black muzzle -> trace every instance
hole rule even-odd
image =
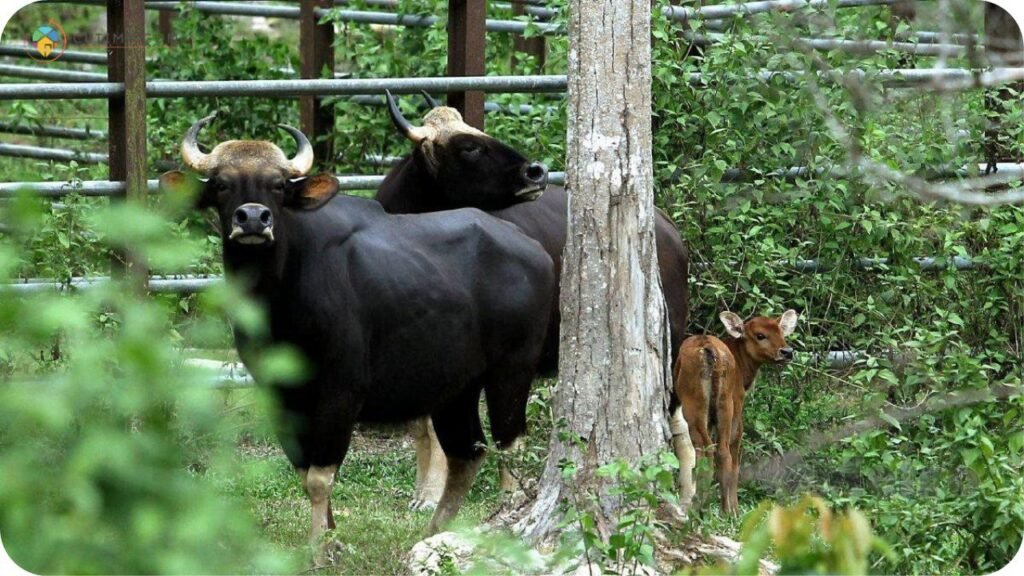
[[[540,197],[545,190],[548,182],[548,168],[542,163],[533,162],[524,166],[521,172],[521,177],[527,184],[519,191],[514,195],[530,200],[534,200]]]
[[[256,203],[246,203],[237,208],[232,217],[232,225],[228,240],[243,244],[263,244],[274,241],[273,230],[273,216],[271,211],[267,206]]]

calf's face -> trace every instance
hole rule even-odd
[[[282,125],[298,142],[298,151],[293,159],[288,159],[276,145],[263,141],[229,141],[218,144],[208,155],[199,152],[196,140],[199,130],[214,117],[210,116],[199,121],[191,127],[182,144],[182,154],[186,165],[208,177],[203,179],[178,171],[167,172],[159,178],[163,190],[179,190],[183,188],[198,190],[197,204],[199,208],[213,208],[217,210],[225,243],[244,246],[272,246],[275,241],[275,227],[278,223],[283,209],[315,210],[331,199],[337,192],[337,181],[332,175],[303,176],[312,164],[312,152],[307,139],[296,129]]]
[[[793,310],[788,310],[779,318],[755,317],[744,323],[740,317],[731,312],[721,312],[720,318],[728,333],[732,336],[739,339],[747,355],[759,363],[784,363],[793,359],[793,350],[784,339],[794,331],[798,317],[797,313]]]
[[[423,163],[447,202],[454,206],[495,210],[539,198],[547,188],[548,170],[544,164],[530,161],[517,151],[500,141],[466,124],[458,111],[453,108],[437,106],[426,115],[422,126],[414,126],[402,116],[393,97],[388,92],[387,96],[390,115],[397,128],[416,145],[417,161]]]

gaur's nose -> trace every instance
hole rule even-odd
[[[273,217],[271,211],[267,206],[257,203],[248,203],[242,205],[235,210],[232,221],[233,226],[241,229],[244,234],[261,234],[264,230],[273,227]]]
[[[787,360],[792,360],[794,352],[791,347],[787,347],[780,349],[780,353],[783,358]]]
[[[269,208],[261,204],[249,203],[241,206],[235,211],[234,216],[233,223],[244,227],[253,225],[260,226],[268,226],[272,225],[272,214]]]
[[[546,185],[548,177],[548,169],[543,163],[534,162],[525,166],[523,170],[523,178],[534,184],[541,185]]]

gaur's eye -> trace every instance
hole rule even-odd
[[[470,142],[471,143],[466,143],[460,146],[460,153],[464,156],[470,157],[474,157],[480,154],[482,148],[479,144]]]
[[[756,339],[760,341],[763,340],[764,340],[768,337],[765,334],[761,333],[757,333],[756,335]]]

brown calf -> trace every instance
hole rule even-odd
[[[740,459],[740,442],[742,435],[744,397],[751,387],[761,365],[767,363],[783,363],[792,359],[793,351],[784,340],[795,328],[798,316],[794,310],[788,310],[779,319],[755,317],[745,323],[733,312],[721,312],[720,318],[730,336],[722,340],[713,336],[700,335],[687,338],[680,347],[675,368],[675,391],[682,404],[682,410],[697,457],[705,456],[705,451],[714,451],[717,456],[716,466],[720,483],[723,513],[734,514],[738,511],[737,489]],[[690,505],[694,494],[692,473],[693,463],[681,460],[680,480],[683,504]],[[717,450],[712,442],[708,429],[709,419],[717,427]]]

